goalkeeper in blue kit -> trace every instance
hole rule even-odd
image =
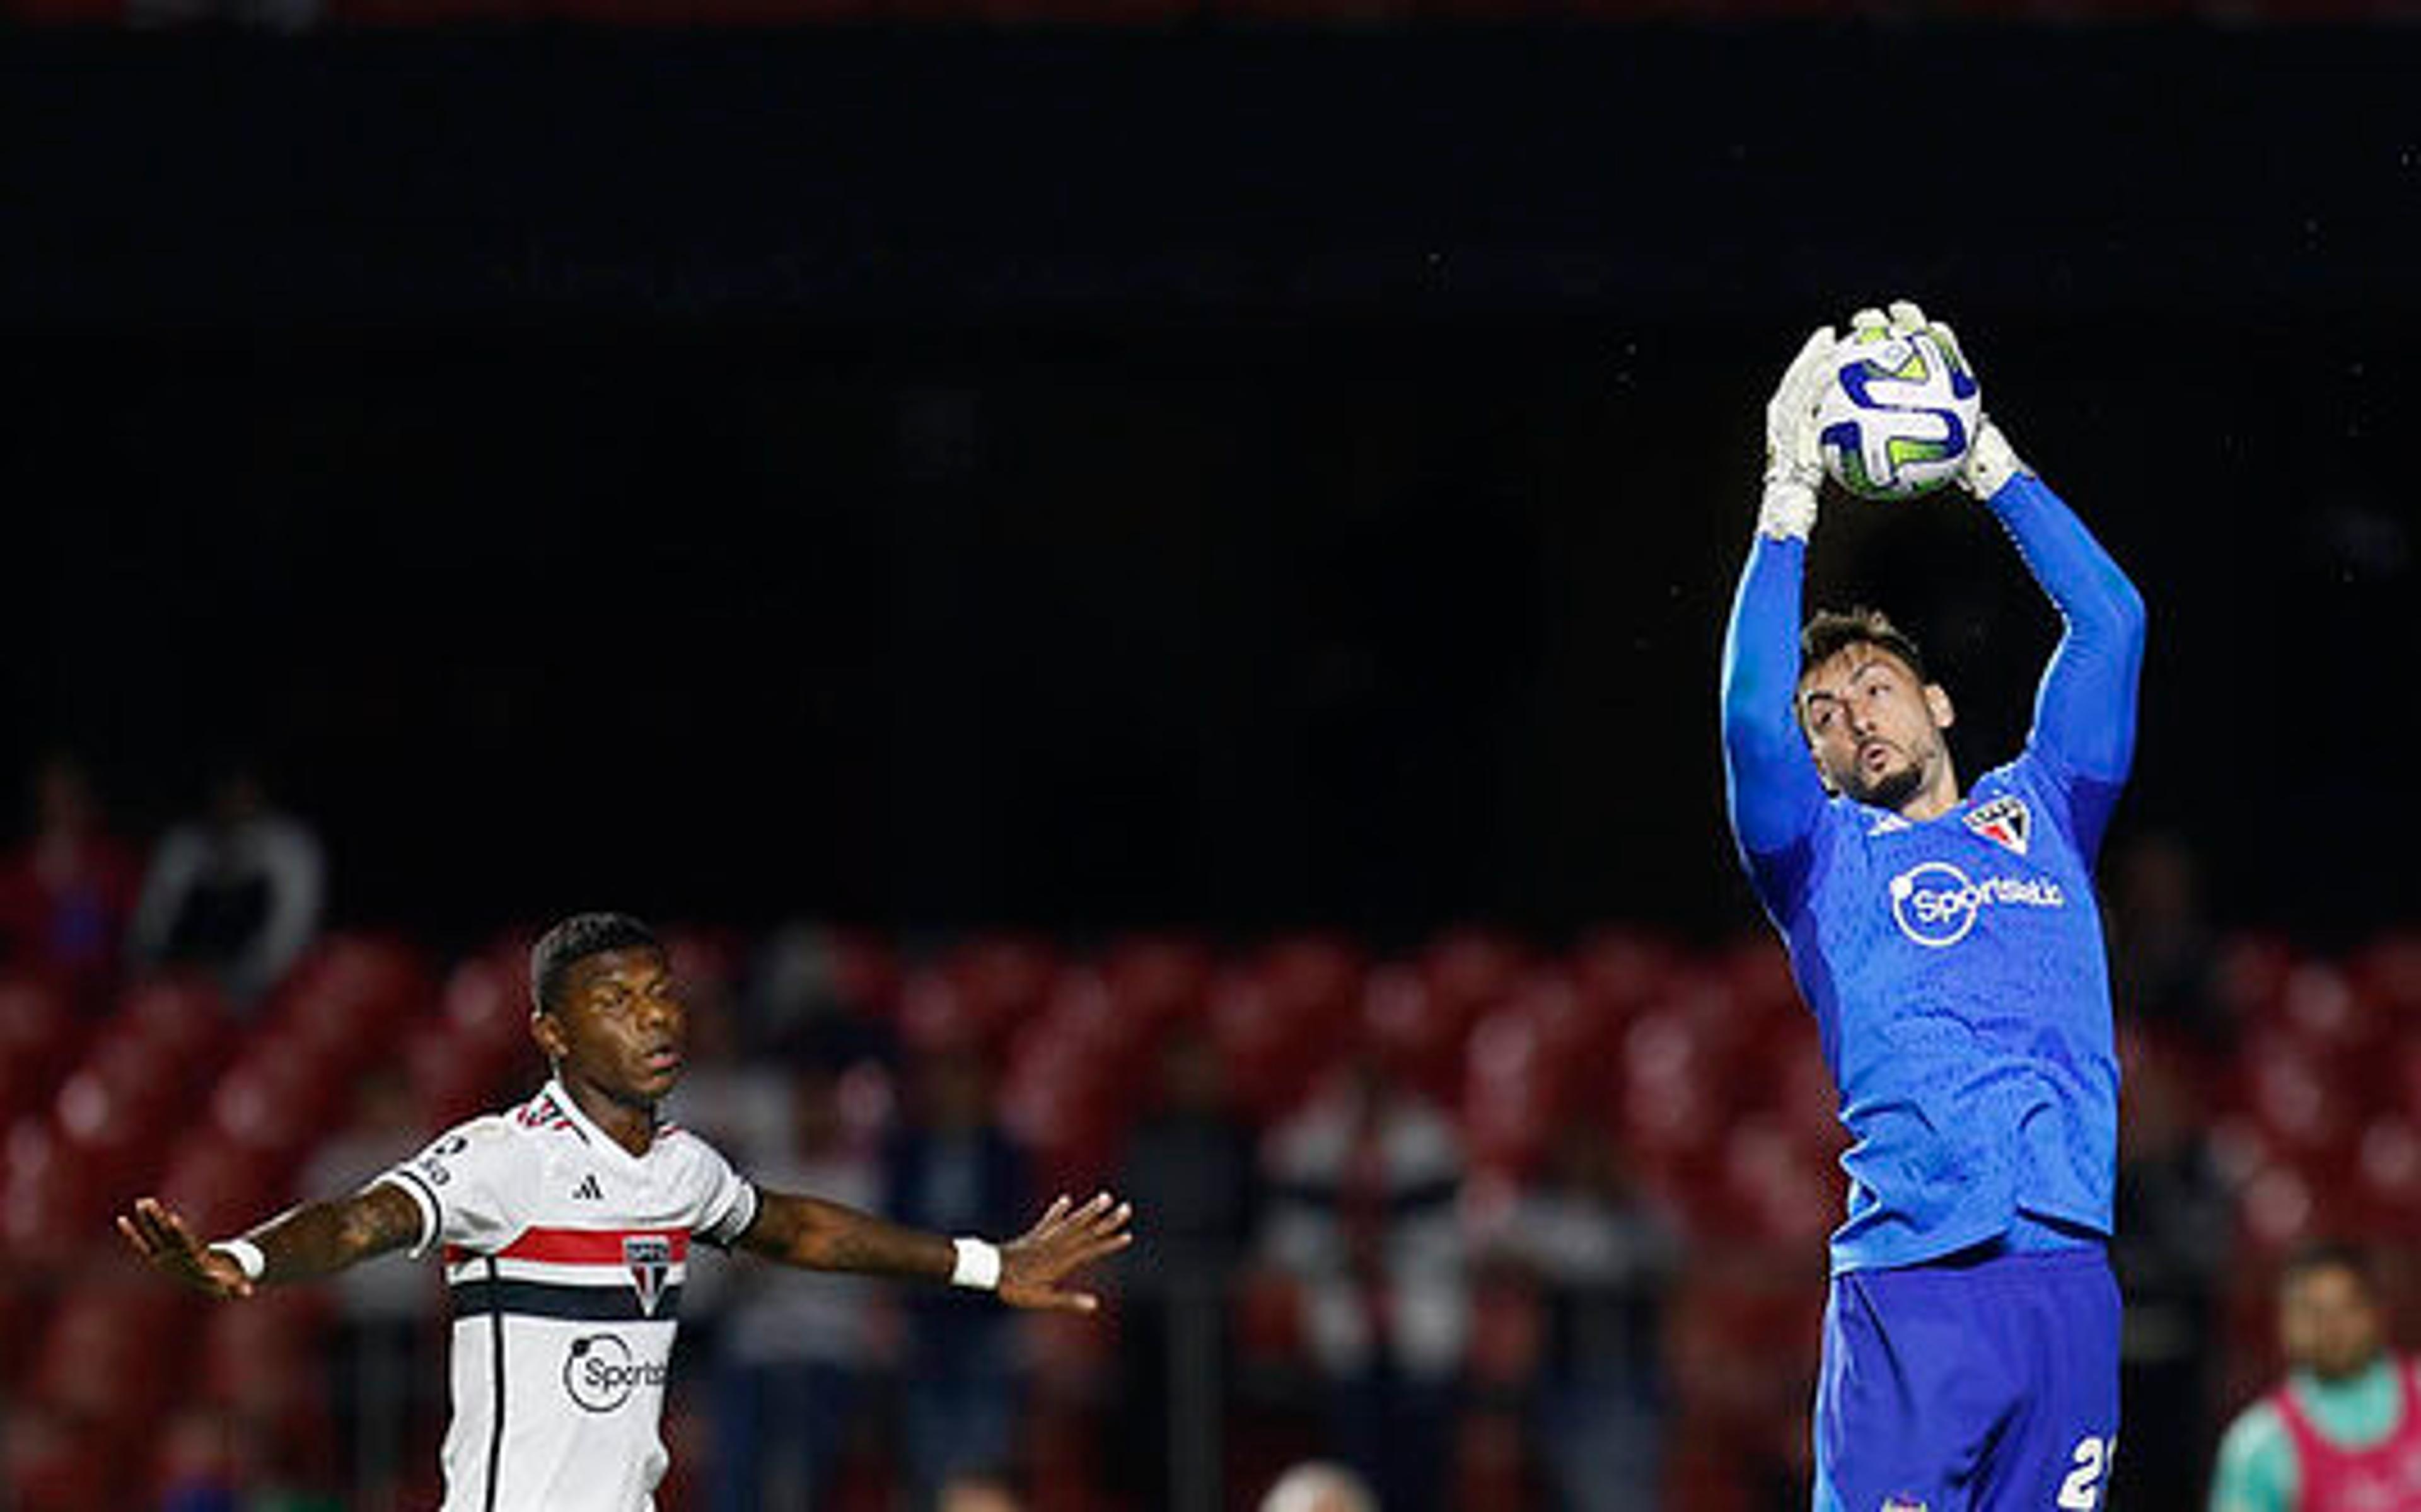
[[[1960,481],[2001,524],[2065,622],[2021,754],[1962,789],[1945,740],[1954,708],[1909,637],[1871,610],[1801,618],[1804,571],[1822,475],[1815,413],[1837,347],[1828,327],[1812,335],[1770,403],[1763,505],[1727,629],[1721,700],[1729,818],[1749,879],[1787,946],[1837,1090],[1849,1181],[1846,1220],[1834,1236],[1815,1424],[1816,1512],[2091,1509],[2102,1505],[2117,1438],[2119,1298],[2109,1262],[2118,1088],[2109,986],[2090,867],[2131,763],[2146,614],[2136,589],[2068,507],[2023,465],[1991,419],[1980,420]],[[1956,338],[1904,302],[1854,318],[1853,335],[1928,332],[1955,357]]]

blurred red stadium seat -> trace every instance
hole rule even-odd
[[[1465,1042],[1465,1068],[1459,1108],[1473,1163],[1518,1173],[1534,1168],[1563,1112],[1566,1062],[1556,1057],[1534,1009],[1518,1003],[1487,1014],[1474,1028]]]
[[[121,998],[110,1028],[134,1035],[167,1055],[214,1061],[222,1057],[224,1042],[238,1030],[223,994],[205,980],[188,976],[164,976],[131,986]]]
[[[1845,1216],[1845,1178],[1830,1161],[1823,1147],[1810,1144],[1779,1116],[1759,1114],[1739,1122],[1727,1131],[1722,1159],[1726,1192],[1722,1215],[1740,1224],[1740,1237],[1763,1246],[1820,1248],[1827,1235]]]
[[[15,1512],[86,1512],[123,1504],[112,1466],[121,1446],[105,1425],[87,1422],[35,1402],[13,1403],[6,1434],[0,1436],[0,1504]]]
[[[2359,1187],[2362,1231],[2381,1242],[2405,1248],[2421,1238],[2421,1130],[2400,1114],[2386,1114],[2368,1120],[2357,1144],[2355,1165]]]
[[[532,1085],[539,1072],[537,1052],[505,1041],[451,1032],[445,1023],[430,1023],[411,1034],[404,1042],[403,1062],[422,1118],[431,1132],[493,1109],[508,1087],[516,1069],[526,1067]]]
[[[324,1068],[301,1052],[290,1039],[266,1037],[255,1041],[211,1089],[207,1105],[209,1127],[237,1145],[270,1161],[292,1161],[322,1130],[340,1088]]]
[[[888,943],[870,930],[828,926],[820,932],[829,956],[829,974],[833,991],[843,1006],[852,1012],[871,1019],[888,1019],[897,1012],[902,974],[895,952]]]
[[[2286,1162],[2273,1162],[2254,1169],[2240,1190],[2237,1208],[2238,1232],[2254,1256],[2273,1258],[2319,1232],[2320,1224],[2314,1186],[2302,1171]]]
[[[1465,1023],[1507,999],[1521,985],[1532,962],[1531,951],[1518,940],[1503,931],[1468,926],[1446,931],[1431,941],[1419,955],[1416,965],[1432,998],[1455,1020]]]
[[[55,986],[27,974],[0,975],[0,1124],[47,1099],[54,1080],[74,1051],[77,1034],[64,993]]]
[[[1122,936],[1101,958],[1100,970],[1118,1014],[1155,1027],[1201,1014],[1215,963],[1211,950],[1200,938],[1184,934],[1158,933]]]
[[[76,1261],[114,1239],[102,1226],[114,1191],[87,1161],[82,1148],[64,1139],[47,1119],[27,1118],[11,1125],[0,1155],[0,1246],[11,1265],[59,1266]]]
[[[2373,1005],[2360,995],[2349,974],[2332,962],[2305,961],[2296,966],[2288,975],[2277,997],[2275,1022],[2280,1030],[2320,1053],[2342,1058],[2361,1054],[2371,1046],[2384,1027]]]
[[[1352,1038],[1363,977],[1361,956],[1329,936],[1304,936],[1278,942],[1242,966],[1217,974],[1210,987],[1208,1009],[1210,1028],[1240,1100],[1257,1118],[1273,1118],[1301,1099],[1329,1057]]]
[[[1414,966],[1392,963],[1377,967],[1365,977],[1360,1023],[1361,1045],[1382,1060],[1394,1073],[1441,1101],[1451,1101],[1457,1090],[1462,1039],[1469,1023],[1470,1004],[1434,992],[1426,974]]]
[[[1062,961],[1054,944],[1039,936],[1019,933],[1000,933],[974,936],[947,953],[942,968],[947,979],[961,995],[961,1005],[974,1033],[983,1040],[1042,1010]]]
[[[2291,946],[2279,935],[2247,930],[2229,937],[2219,949],[2213,985],[2215,992],[2233,1021],[2241,1025],[2255,1026],[2270,1022],[2281,1002],[2295,959]]]
[[[958,983],[943,969],[928,966],[909,971],[900,989],[898,1020],[900,1036],[909,1047],[922,1052],[983,1042],[983,1027],[974,1007]]]
[[[1057,1024],[1039,1020],[1011,1038],[1006,1073],[998,1093],[1003,1121],[1035,1157],[1041,1178],[1054,1190],[1098,1185],[1112,1161],[1111,1144],[1119,1114],[1117,1098],[1100,1058],[1086,1052],[1084,1042]]]
[[[442,996],[442,1014],[451,1033],[470,1040],[491,1045],[515,1043],[526,1037],[530,1009],[526,968],[518,969],[499,951],[460,962],[446,978]]]
[[[321,942],[289,974],[277,992],[270,1019],[298,1036],[318,1061],[342,1074],[351,1074],[392,1049],[392,1036],[399,1026],[434,1004],[434,992],[424,963],[411,947],[385,936],[336,935]]]
[[[2348,1068],[2325,1057],[2308,1043],[2286,1034],[2274,1033],[2247,1039],[2240,1059],[2243,1107],[2273,1143],[2298,1160],[2328,1159],[2349,1150],[2362,1108],[2358,1089],[2348,1084]]]
[[[82,1422],[104,1426],[121,1446],[147,1442],[148,1426],[182,1382],[179,1372],[159,1366],[183,1355],[197,1302],[133,1268],[132,1262],[68,1290],[45,1331],[28,1382],[29,1397]]]
[[[207,1132],[188,1137],[176,1147],[158,1184],[158,1195],[200,1234],[231,1233],[276,1207],[283,1189],[287,1162],[225,1136]]]
[[[2382,935],[2359,952],[2350,969],[2360,991],[2377,1004],[2384,1019],[2392,1024],[2410,1025],[2421,1021],[2421,930],[2398,930]]]
[[[1570,955],[1571,971],[1582,989],[1618,1015],[1626,1015],[1648,1004],[1665,990],[1666,978],[1679,954],[1670,941],[1636,927],[1603,927],[1585,933]]]

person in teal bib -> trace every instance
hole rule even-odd
[[[2319,1242],[2295,1253],[2282,1270],[2279,1325],[2290,1373],[2283,1383],[2237,1416],[2223,1438],[2210,1504],[2210,1512],[2413,1512],[2421,1507],[2421,1362],[2397,1356],[2386,1345],[2382,1307],[2367,1259],[2358,1249],[2339,1242]]]

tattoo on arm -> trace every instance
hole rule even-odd
[[[421,1210],[403,1192],[383,1180],[348,1197],[305,1204],[263,1224],[244,1236],[260,1248],[266,1263],[264,1281],[285,1283],[324,1276],[382,1254],[409,1246],[421,1237]]]
[[[740,1247],[782,1263],[812,1269],[945,1281],[953,1271],[957,1255],[952,1241],[944,1236],[898,1225],[833,1202],[773,1192],[763,1192],[757,1219],[739,1240]]]

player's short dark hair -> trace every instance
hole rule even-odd
[[[1882,648],[1906,663],[1921,685],[1929,681],[1923,655],[1914,641],[1879,610],[1855,605],[1846,611],[1821,610],[1806,622],[1800,638],[1802,678],[1850,647],[1864,644]]]
[[[2340,1270],[2351,1275],[2368,1295],[2377,1296],[2379,1288],[2376,1268],[2370,1253],[2358,1243],[2337,1237],[2321,1237],[2304,1241],[2288,1252],[2280,1264],[2279,1284],[2282,1289],[2307,1276],[2322,1270]]]
[[[608,951],[634,948],[664,949],[660,940],[645,923],[628,914],[602,912],[573,914],[554,925],[533,946],[530,959],[530,983],[534,1006],[540,1012],[550,1011],[556,1005],[566,974],[578,960]]]

